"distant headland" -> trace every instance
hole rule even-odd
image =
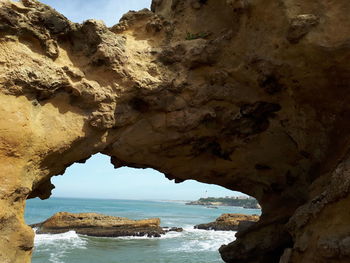
[[[209,207],[224,206],[236,206],[245,208],[250,209],[261,209],[261,208],[258,202],[255,198],[242,196],[238,197],[231,197],[225,196],[227,197],[211,197],[201,198],[196,201],[187,202],[186,205],[200,205]]]

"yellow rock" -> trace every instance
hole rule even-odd
[[[278,262],[282,256],[283,262],[349,262],[350,251],[348,217],[350,180],[348,155],[350,127],[349,123],[350,79],[350,9],[348,0],[327,1],[297,0],[232,1],[224,0],[213,1],[153,0],[151,10],[127,13],[118,24],[108,29],[101,21],[89,20],[80,25],[72,23],[53,9],[34,0],[11,1],[1,0],[0,5],[0,244],[0,263],[30,263],[34,235],[23,219],[25,200],[33,197],[48,198],[53,187],[49,178],[64,173],[66,168],[99,152],[110,156],[115,167],[154,168],[177,182],[191,179],[206,183],[216,184],[254,196],[262,206],[262,217],[253,229],[238,234],[235,242],[220,249],[223,259],[228,262]]]
[[[40,234],[47,233],[55,234],[67,232],[73,230],[77,233],[92,236],[108,237],[129,236],[139,236],[158,237],[166,232],[160,227],[160,219],[156,218],[140,220],[132,220],[127,218],[103,215],[104,214],[90,213],[76,213],[60,212],[41,223],[32,225],[32,227],[39,228],[36,232]]]

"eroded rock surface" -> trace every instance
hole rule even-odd
[[[90,213],[79,213],[77,214],[65,212],[59,212],[43,222],[31,226],[37,228],[36,234],[55,234],[62,233],[74,230],[76,233],[84,235],[102,237],[138,236],[159,237],[167,232],[160,227],[160,219],[156,218],[140,220],[132,220],[127,218],[103,215],[104,214]]]
[[[278,262],[282,256],[283,262],[349,262],[349,215],[346,208],[349,204],[349,174],[350,58],[350,1],[274,0],[154,0],[151,9],[127,13],[116,26],[108,29],[101,21],[89,20],[80,25],[72,23],[49,7],[34,0],[11,1],[1,0],[0,5],[0,241],[0,261],[6,263],[29,263],[33,247],[33,231],[25,223],[23,217],[26,198],[48,198],[53,187],[49,178],[62,174],[69,165],[83,161],[98,152],[109,155],[116,168],[123,166],[156,169],[177,182],[191,179],[219,185],[254,196],[262,206],[262,215],[259,222],[242,232],[237,232],[237,241],[219,249],[225,262]]]
[[[196,225],[195,228],[200,229],[208,230],[225,231],[232,231],[243,230],[257,222],[259,220],[259,216],[255,215],[233,214],[223,214],[213,222]]]

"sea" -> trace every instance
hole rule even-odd
[[[114,216],[127,217],[131,219],[141,219],[159,217],[161,221],[161,226],[168,227],[182,227],[184,232],[170,232],[159,238],[135,237],[106,238],[92,237],[77,234],[73,231],[61,234],[35,234],[35,248],[32,259],[32,263],[223,263],[218,250],[221,245],[230,243],[235,240],[235,231],[211,231],[194,229],[194,225],[213,221],[219,216],[224,213],[260,214],[260,210],[254,209],[246,209],[239,207],[220,207],[216,209],[203,206],[187,205],[182,201],[160,201],[126,200],[79,199],[67,198],[51,198],[47,200],[33,199],[27,201],[25,216],[26,223],[31,224],[41,222],[50,217],[57,212],[63,211],[76,213],[95,212]]]

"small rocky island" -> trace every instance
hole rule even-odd
[[[76,233],[89,236],[102,237],[140,236],[155,237],[159,237],[167,232],[172,231],[182,232],[182,228],[162,228],[160,225],[160,219],[156,218],[140,220],[133,220],[122,217],[109,216],[95,213],[77,213],[59,212],[43,222],[31,225],[32,228],[37,228],[36,233],[39,234],[58,234],[74,230]]]
[[[258,202],[255,198],[241,196],[243,197],[221,197],[217,198],[213,197],[201,198],[199,200],[186,203],[186,205],[200,205],[209,207],[222,206],[234,206],[241,207],[249,209],[261,209],[261,208]]]
[[[236,231],[241,230],[247,228],[252,225],[259,220],[259,216],[257,215],[232,214],[231,214],[225,213],[227,214],[223,214],[219,217],[213,222],[208,223],[204,224],[200,224],[195,226],[196,229],[212,230],[221,231]]]

